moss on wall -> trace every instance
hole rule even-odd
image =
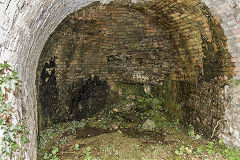
[[[178,88],[177,87],[177,81],[172,80],[171,77],[171,73],[167,80],[165,86],[166,86],[165,89],[164,106],[164,107],[166,110],[166,112],[170,120],[174,122],[178,122],[182,121],[182,109],[180,104],[183,103],[178,99],[179,95],[177,93]]]
[[[233,75],[232,69],[234,66],[233,62],[231,60],[231,56],[227,49],[227,40],[223,30],[220,24],[221,23],[214,19],[209,10],[206,6],[202,6],[202,10],[203,15],[207,18],[207,22],[209,27],[209,34],[207,37],[205,31],[202,31],[201,35],[203,52],[204,52],[203,63],[203,76],[202,78],[208,81],[208,80],[213,79],[220,79],[225,80],[231,78]]]
[[[117,82],[116,85],[117,88],[120,96],[123,98],[127,98],[126,97],[131,95],[138,96],[142,96],[147,94],[144,91],[143,84],[134,84],[121,82]]]

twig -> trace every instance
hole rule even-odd
[[[218,127],[219,123],[220,122],[225,120],[226,119],[220,119],[219,121],[218,119],[216,126],[214,128],[212,135],[211,136],[211,140],[213,137],[215,132],[217,127]],[[226,121],[227,121],[228,120],[226,120]]]
[[[61,155],[66,154],[74,154],[83,155],[83,154],[75,152],[61,152],[56,154],[63,154]]]

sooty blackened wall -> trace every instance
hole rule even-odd
[[[72,86],[72,98],[70,107],[70,111],[71,115],[70,114],[71,119],[77,119],[88,118],[99,111],[100,110],[105,108],[106,106],[109,94],[110,87],[108,86],[107,81],[101,81],[98,76],[94,75],[94,76],[89,78],[88,80],[84,82],[82,78]]]
[[[51,120],[51,121],[55,122],[59,121],[58,117],[56,115],[55,117],[56,110],[60,109],[59,108],[58,103],[58,92],[55,74],[55,68],[56,66],[55,61],[55,57],[54,57],[44,64],[41,74],[40,78],[39,91],[39,101],[42,107],[38,109],[42,109],[40,111],[40,113],[48,113],[44,115],[45,120],[42,122],[46,122],[45,123],[41,125],[45,126],[47,122]]]

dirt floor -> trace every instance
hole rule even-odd
[[[102,111],[90,118],[77,121],[73,121],[65,123],[59,123],[40,132],[39,137],[39,146],[38,155],[39,159],[66,160],[72,160],[76,159],[83,160],[92,160],[96,159],[107,160],[163,160],[191,159],[195,160],[206,159],[214,159],[218,160],[225,159],[234,159],[238,160],[239,150],[237,152],[233,152],[222,146],[221,140],[213,142],[208,142],[200,135],[195,132],[193,127],[189,126],[189,131],[183,131],[178,123],[173,123],[168,120],[164,111],[158,102],[148,98],[141,99],[139,103],[135,98],[128,98],[118,103],[109,108]],[[147,119],[155,122],[152,129],[143,129],[143,124]],[[233,154],[227,158],[226,154]]]

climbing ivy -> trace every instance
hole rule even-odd
[[[17,72],[11,69],[7,62],[2,63],[4,64],[0,63],[0,160],[5,159],[13,159],[17,152],[19,152],[23,149],[20,147],[29,141],[27,137],[28,132],[22,120],[20,120],[17,122],[14,121],[14,116],[15,111],[12,106],[9,98],[11,94],[15,91],[17,86],[19,82],[17,76]]]

